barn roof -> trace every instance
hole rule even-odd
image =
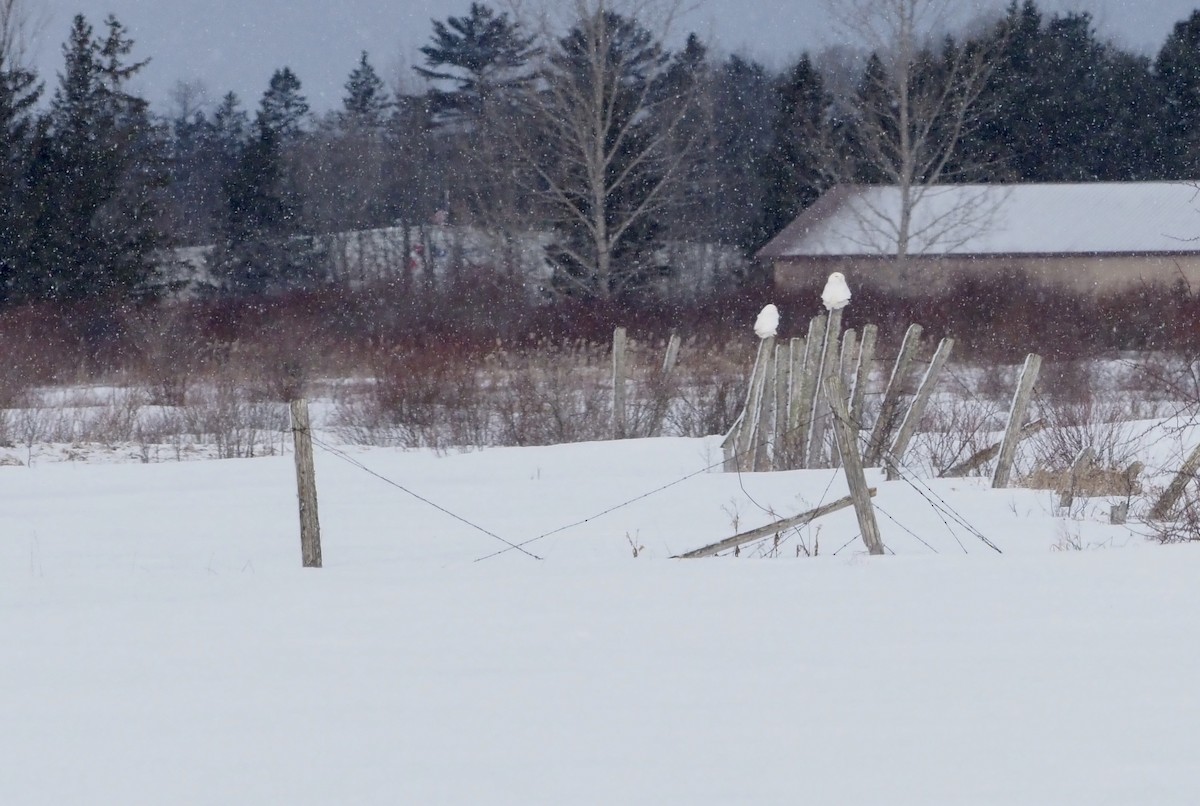
[[[1200,253],[1200,183],[1168,182],[977,185],[930,185],[914,208],[909,253],[915,255],[1035,255]],[[829,191],[761,250],[758,257],[770,260],[793,257],[882,255],[895,253],[901,194],[895,187],[843,185]]]

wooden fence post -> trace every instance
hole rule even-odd
[[[614,331],[612,347],[613,381],[612,428],[613,439],[624,439],[626,428],[626,394],[625,383],[627,375],[627,332],[625,327],[617,327]]]
[[[747,401],[733,442],[734,454],[732,461],[735,470],[753,470],[753,463],[757,445],[759,424],[758,419],[766,373],[773,357],[775,337],[760,339],[747,397]]]
[[[1197,471],[1200,467],[1200,446],[1197,446],[1189,455],[1166,489],[1160,496],[1150,510],[1149,517],[1156,520],[1165,519],[1171,512],[1186,488],[1187,484],[1195,478]]]
[[[997,464],[992,481],[992,488],[1006,488],[1009,483],[1017,446],[1020,440],[1023,423],[1040,369],[1041,356],[1031,353],[1027,357],[1020,376],[1010,412],[1008,423],[1000,449]]]
[[[822,343],[822,336],[826,323],[826,314],[821,314],[811,320],[806,342],[803,369],[798,378],[794,380],[789,416],[795,423],[792,433],[793,458],[792,465],[796,468],[807,468],[807,452],[809,444],[809,437],[813,424],[811,418],[813,400],[818,382],[817,372]]]
[[[744,532],[710,545],[672,557],[672,559],[691,559],[712,556],[718,553],[773,534],[797,527],[852,505],[854,500],[849,496],[779,521]],[[867,492],[873,497],[877,491],[872,488]]]
[[[852,387],[850,393],[850,413],[851,419],[861,429],[866,388],[871,368],[874,359],[878,328],[875,324],[868,324],[863,327],[861,339]]]
[[[822,463],[827,418],[826,414],[829,409],[827,384],[817,381],[811,411],[811,427],[806,467],[813,468],[820,467]],[[838,372],[837,361],[841,330],[842,308],[833,308],[828,314],[825,338],[823,343],[819,368],[816,375],[817,379],[825,379]]]
[[[290,407],[293,433],[303,567],[321,568],[322,559],[315,478],[315,473],[308,406],[306,399],[298,399],[291,402]]]
[[[913,324],[907,330],[895,363],[886,389],[878,416],[870,435],[866,452],[863,461],[866,466],[874,466],[878,465],[895,423],[903,390],[904,380],[914,356],[919,346],[922,328],[919,324]]]
[[[914,434],[942,371],[954,346],[954,338],[945,338],[941,341],[921,382],[906,414],[898,429],[885,461],[888,481],[898,479],[903,457]]]
[[[857,430],[850,419],[843,387],[838,373],[833,372],[826,375],[827,397],[833,412],[833,429],[842,460],[843,469],[848,483],[862,537],[870,555],[883,555],[884,549],[871,501],[871,493],[866,480],[857,440]]]
[[[1058,505],[1059,509],[1068,509],[1073,505],[1076,492],[1081,478],[1093,464],[1095,459],[1094,451],[1089,447],[1085,447],[1077,455],[1069,470],[1068,483],[1066,488],[1061,490]]]
[[[651,421],[648,435],[655,437],[661,436],[665,420],[670,408],[671,398],[668,392],[669,388],[668,384],[670,376],[677,363],[679,350],[681,345],[681,337],[676,333],[672,333],[668,341],[663,363],[658,378],[659,387],[656,394],[655,405],[650,415]]]
[[[786,351],[783,345],[777,345],[775,351],[775,363],[774,432],[771,456],[771,470],[786,470],[785,464],[787,435],[788,396],[790,387],[791,353],[794,346],[792,339]]]

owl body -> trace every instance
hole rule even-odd
[[[846,283],[844,275],[840,272],[833,272],[829,277],[821,298],[826,309],[833,310],[844,308],[849,302],[851,298],[851,293]]]
[[[754,328],[755,333],[760,339],[764,339],[775,336],[777,333],[779,321],[779,313],[777,307],[773,304],[768,304],[762,310],[755,321]]]

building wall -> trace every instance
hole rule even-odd
[[[964,258],[946,257],[935,258],[923,257],[909,258],[901,268],[892,259],[871,257],[812,257],[775,259],[773,271],[776,287],[782,291],[797,290],[822,284],[830,272],[839,271],[845,274],[852,288],[857,285],[911,294],[920,290],[939,291],[961,279],[972,278],[986,279],[1021,272],[1033,282],[1077,293],[1117,291],[1147,284],[1173,285],[1182,280],[1194,291],[1200,292],[1200,254],[1159,256],[1068,256],[1022,257],[1005,256]]]

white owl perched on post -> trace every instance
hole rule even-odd
[[[759,314],[755,322],[754,327],[755,334],[761,339],[773,337],[777,334],[779,319],[779,312],[777,308],[774,304],[767,304]]]
[[[833,272],[828,279],[821,298],[824,305],[828,310],[837,310],[845,307],[851,299],[851,293],[846,283],[844,275],[840,272]]]

